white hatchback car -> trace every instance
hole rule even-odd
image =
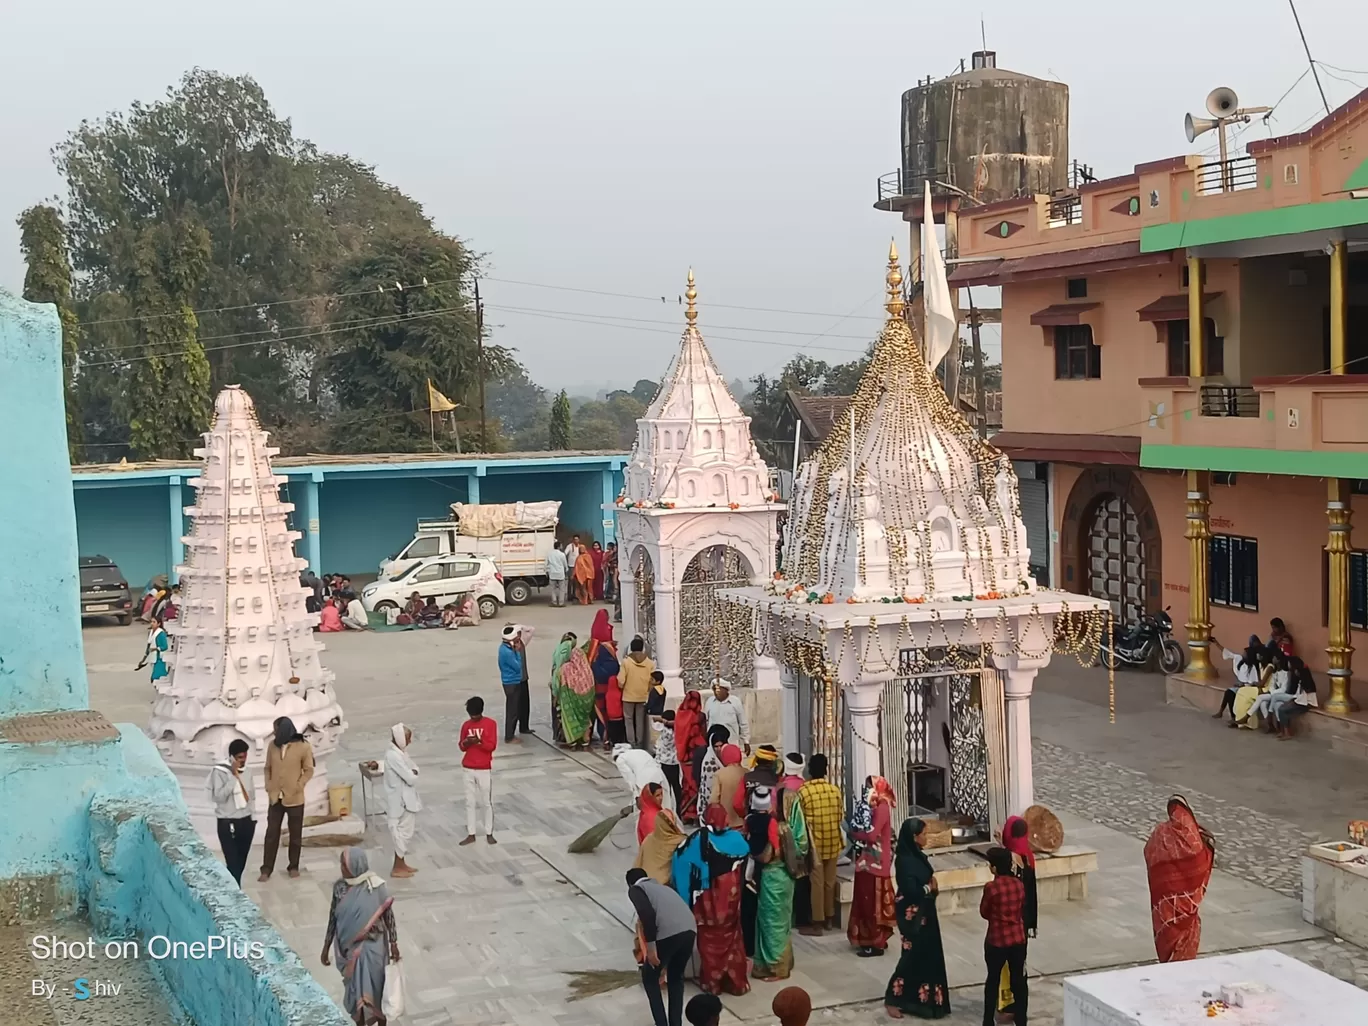
[[[424,599],[433,598],[440,607],[455,601],[462,595],[474,592],[481,619],[495,618],[506,601],[502,576],[491,558],[470,554],[447,554],[424,559],[408,567],[396,575],[366,585],[361,594],[362,603],[367,612],[403,608],[415,591]]]

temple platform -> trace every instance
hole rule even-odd
[[[1302,858],[1303,902],[1302,914],[1305,921],[1359,946],[1368,947],[1368,865],[1358,861],[1368,850],[1348,842],[1341,844],[1330,843],[1311,846]]]
[[[1295,734],[1327,743],[1331,750],[1338,753],[1368,760],[1368,713],[1362,710],[1348,714],[1331,713],[1321,709],[1311,709],[1304,715],[1293,719],[1293,730]],[[1168,705],[1185,706],[1209,714],[1219,709],[1224,691],[1231,685],[1228,680],[1200,681],[1181,675],[1171,675],[1166,680],[1166,700]],[[1358,687],[1354,689],[1362,694],[1368,686],[1356,681]]]

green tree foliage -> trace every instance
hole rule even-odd
[[[190,305],[208,264],[210,248],[209,236],[200,225],[177,219],[145,226],[136,236],[125,291],[129,299],[138,344],[118,359],[123,390],[116,408],[122,410],[133,455],[143,458],[188,458],[208,424],[211,405],[209,364],[197,336],[198,321]]]
[[[68,250],[66,228],[59,210],[53,206],[36,205],[24,211],[17,220],[21,233],[20,245],[27,267],[23,288],[23,297],[36,303],[52,303],[57,307],[62,329],[62,361],[66,408],[67,437],[73,463],[80,458],[81,427],[74,386],[77,357],[78,322],[72,305],[73,277]]]
[[[501,433],[514,451],[537,451],[548,447],[549,420],[549,404],[546,390],[531,380],[525,368],[519,364],[514,364],[507,374],[488,382],[486,396],[487,416],[498,424]]]
[[[479,352],[474,305],[467,286],[474,265],[461,242],[431,232],[406,238],[379,240],[368,252],[345,263],[333,285],[339,296],[332,314],[333,324],[344,331],[345,341],[327,357],[324,377],[328,393],[342,411],[333,423],[332,445],[344,451],[413,451],[429,447],[428,380],[456,404],[463,435],[479,446]],[[484,346],[485,373],[492,378],[506,377],[513,369],[512,357],[502,346]],[[429,282],[400,288],[403,282]]]
[[[131,404],[121,400],[130,352],[153,337],[164,347],[164,326],[149,329],[140,321],[157,291],[198,312],[198,333],[210,366],[209,395],[226,384],[241,384],[252,394],[262,421],[285,452],[316,451],[331,446],[409,447],[427,439],[426,397],[411,386],[429,368],[438,387],[466,405],[457,413],[465,429],[479,414],[465,397],[471,382],[473,323],[460,279],[472,270],[472,260],[458,241],[437,233],[418,203],[378,178],[371,167],[350,157],[320,152],[276,113],[255,80],[194,69],[161,99],[83,123],[56,148],[55,160],[67,183],[68,239],[76,277],[73,304],[82,322],[76,390],[88,459],[116,459],[132,446]],[[171,270],[164,257],[171,240],[143,241],[148,225],[198,226],[208,243],[208,256],[187,298],[175,281],[144,281],[148,268]],[[490,381],[513,365],[509,353],[487,346]],[[347,283],[393,291],[371,296],[334,296]],[[415,286],[427,275],[430,299],[393,290],[394,282]],[[367,368],[355,383],[340,378],[343,367]],[[379,381],[405,384],[390,397],[380,394]],[[343,356],[351,346],[362,353],[350,361]],[[151,260],[148,245],[164,256]]]
[[[605,401],[591,400],[581,403],[574,411],[571,438],[574,449],[630,449],[637,436],[637,420],[644,415],[646,406],[631,393],[619,390],[607,394]]]
[[[747,411],[752,418],[752,436],[762,456],[773,464],[776,460],[775,441],[784,442],[778,436],[787,406],[787,392],[792,391],[805,395],[851,395],[868,365],[869,352],[862,357],[847,363],[834,365],[799,354],[792,358],[775,379],[761,374],[752,379],[753,388],[747,402]]]
[[[563,388],[556,397],[550,410],[548,440],[549,449],[557,451],[569,449],[571,445],[572,419],[570,400],[566,392]]]

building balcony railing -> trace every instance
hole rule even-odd
[[[1368,375],[1314,375],[1254,379],[1249,386],[1233,386],[1184,377],[1141,378],[1141,438],[1144,445],[1259,449],[1292,452],[1368,452]]]
[[[1258,184],[1258,176],[1256,158],[1252,156],[1242,156],[1201,165],[1196,168],[1197,189],[1200,196],[1214,193],[1238,191],[1256,188]]]
[[[1053,228],[1082,224],[1083,220],[1083,208],[1082,197],[1076,193],[1053,198],[1049,201],[1047,219],[1048,227]]]
[[[927,172],[899,169],[879,176],[877,183],[877,207],[884,209],[897,209],[909,202],[923,200],[926,181],[930,180],[933,196],[957,194],[955,190],[945,187],[948,171],[944,169]]]

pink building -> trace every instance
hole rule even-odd
[[[1303,133],[1255,142],[1223,164],[1192,155],[1138,164],[1131,174],[1066,190],[975,205],[967,198],[936,199],[938,221],[950,205],[959,249],[950,285],[1002,287],[1003,427],[994,442],[1014,460],[1036,463],[1049,481],[1048,532],[1053,585],[1109,599],[1125,621],[1170,606],[1178,638],[1189,646],[1188,681],[1231,676],[1210,637],[1235,650],[1253,633],[1267,638],[1270,617],[1282,617],[1319,681],[1322,710],[1349,716],[1352,652],[1368,631],[1368,538],[1351,534],[1353,514],[1368,511],[1368,277],[1368,97],[1367,90]],[[915,226],[923,216],[920,201],[910,197],[896,208]]]

